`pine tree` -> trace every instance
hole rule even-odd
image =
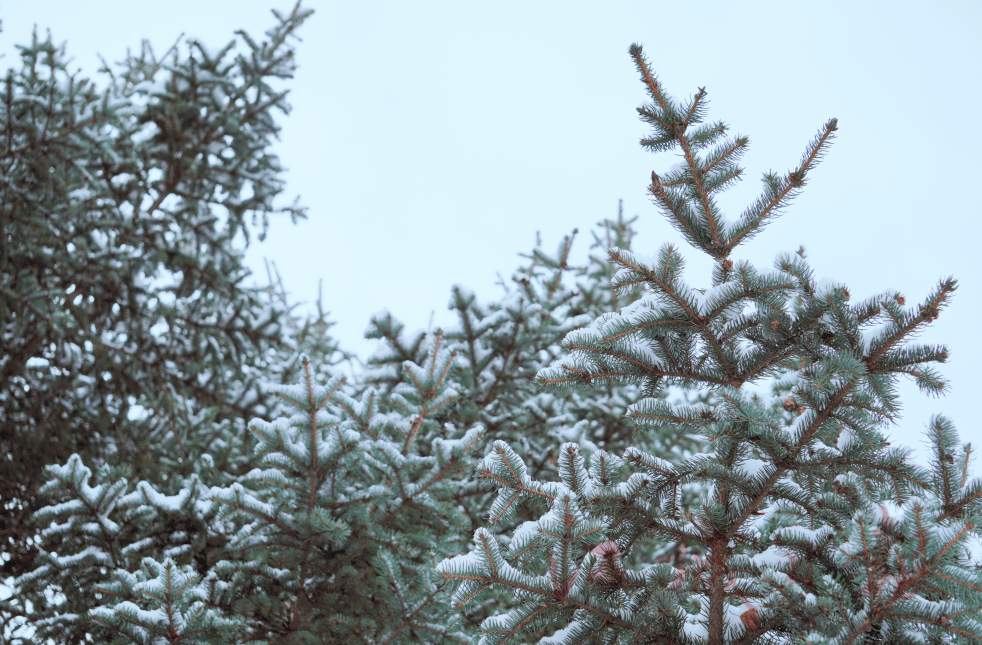
[[[982,481],[969,477],[970,444],[961,445],[951,422],[940,416],[931,421],[928,436],[933,454],[929,470],[910,463],[911,450],[889,446],[882,427],[900,411],[894,381],[906,374],[930,395],[943,393],[947,384],[930,364],[947,360],[947,348],[910,344],[919,331],[939,317],[957,284],[947,277],[913,310],[898,292],[887,292],[853,304],[845,284],[818,285],[802,253],[779,255],[772,273],[730,258],[740,243],[756,235],[798,195],[835,136],[837,121],[827,121],[790,173],[765,173],[763,194],[735,221],[724,220],[714,195],[742,177],[738,161],[748,143],[747,137],[726,138],[726,124],[706,121],[706,92],[702,88],[685,103],[670,98],[636,44],[629,51],[651,100],[637,111],[654,132],[640,143],[653,152],[679,150],[684,163],[662,176],[653,172],[649,191],[660,210],[691,245],[714,259],[711,287],[695,290],[682,281],[683,257],[668,243],[651,259],[614,247],[609,252],[617,292],[644,289],[641,299],[564,337],[565,356],[538,372],[537,382],[558,394],[609,383],[633,383],[645,393],[626,413],[641,434],[668,434],[705,443],[706,452],[654,454],[640,446],[588,453],[571,442],[558,447],[558,478],[543,477],[530,468],[537,456],[496,440],[477,472],[499,491],[488,513],[491,525],[477,529],[469,552],[441,562],[437,570],[455,589],[453,604],[466,609],[490,594],[510,593],[513,602],[481,623],[482,643],[710,643],[966,643],[982,641],[982,574],[970,561],[965,539],[981,533]],[[496,525],[521,501],[539,508],[539,518],[500,538]],[[669,385],[704,393],[701,403],[669,403],[656,395]],[[771,400],[748,393],[746,386],[772,379],[784,399]]]
[[[37,569],[17,579],[17,592],[36,604],[29,621],[39,639],[138,642],[155,633],[170,633],[173,642],[279,642],[472,642],[476,626],[493,608],[489,605],[475,607],[462,620],[436,582],[434,564],[463,550],[489,500],[469,466],[490,437],[526,437],[538,449],[575,437],[591,451],[598,443],[619,449],[627,446],[609,428],[618,428],[635,391],[611,385],[593,392],[594,398],[542,396],[530,377],[558,353],[558,343],[582,312],[609,309],[609,269],[595,257],[589,267],[569,268],[570,236],[552,259],[538,248],[515,276],[516,289],[482,308],[470,295],[460,328],[410,335],[390,317],[377,318],[369,327],[384,338],[365,382],[344,382],[336,370],[301,357],[297,373],[292,355],[284,354],[271,380],[281,384],[286,373],[296,377],[292,383],[267,387],[282,402],[272,423],[257,418],[250,426],[254,469],[244,473],[219,456],[202,456],[191,474],[165,486],[124,476],[120,469],[102,468],[94,475],[79,456],[51,469],[44,493],[51,504],[34,515],[42,532]],[[297,346],[336,355],[336,345],[322,325],[313,345],[301,341],[312,325],[296,326]],[[621,216],[600,226],[623,244],[631,240],[630,222]],[[576,292],[563,285],[561,272],[578,274]],[[544,453],[542,471],[555,475],[556,461]],[[459,286],[452,291],[451,308],[468,292]],[[151,597],[139,590],[154,587],[164,591]],[[203,617],[190,627],[191,607]]]
[[[533,376],[560,355],[560,343],[568,333],[592,319],[634,302],[636,293],[616,294],[609,289],[613,273],[607,259],[591,253],[587,267],[570,265],[570,256],[578,230],[563,238],[554,254],[543,251],[540,240],[531,253],[522,256],[531,261],[514,272],[509,283],[499,281],[505,292],[500,300],[480,304],[475,294],[462,285],[454,285],[448,307],[457,316],[457,324],[444,333],[463,359],[455,375],[463,390],[451,413],[456,423],[480,423],[497,439],[520,442],[533,462],[534,473],[557,474],[553,445],[558,441],[576,441],[592,451],[602,447],[624,449],[637,439],[623,417],[628,405],[638,397],[640,390],[633,384],[600,384],[587,390],[569,391],[558,397],[534,385]],[[405,334],[404,325],[387,312],[373,318],[365,335],[382,341],[376,353],[369,360],[365,382],[389,388],[400,382],[399,362],[419,359],[419,347],[427,333]],[[634,234],[633,219],[625,218],[621,207],[616,220],[599,221],[591,249],[604,249],[614,245],[629,249]],[[654,450],[692,449],[694,444],[684,440],[678,445],[668,443]],[[669,438],[653,434],[650,439],[657,441]]]
[[[379,412],[379,391],[368,389],[357,399],[345,393],[341,375],[322,380],[304,355],[299,384],[269,386],[292,414],[271,423],[256,419],[250,425],[261,466],[223,486],[207,486],[197,474],[186,479],[177,495],[167,495],[145,480],[133,486],[107,468],[91,486],[92,473],[76,454],[63,466],[51,466],[45,492],[57,502],[36,514],[46,525],[37,569],[17,580],[17,589],[37,597],[43,589],[60,596],[42,617],[34,617],[35,638],[89,642],[147,643],[161,637],[170,643],[272,642],[464,642],[459,617],[440,594],[432,573],[436,561],[462,549],[462,520],[453,507],[453,483],[482,434],[480,426],[458,430],[432,418],[457,395],[447,375],[456,355],[435,335],[425,348],[427,362],[403,365],[409,376],[391,395],[400,412]]]
[[[246,454],[244,419],[269,414],[268,401],[259,391],[257,378],[272,378],[267,352],[292,352],[283,330],[297,319],[264,289],[249,288],[242,254],[251,234],[264,232],[269,214],[284,211],[295,219],[304,215],[296,204],[282,208],[275,202],[284,189],[281,164],[268,148],[279,132],[273,114],[290,109],[275,82],[293,77],[292,37],[310,11],[298,7],[279,18],[262,43],[240,33],[244,49],[235,54],[232,43],[216,52],[195,41],[157,57],[148,43],[117,66],[105,68],[106,80],[98,84],[68,70],[64,46],[37,37],[21,50],[21,68],[8,71],[0,86],[0,366],[0,528],[4,577],[27,572],[34,556],[27,519],[42,504],[37,496],[46,463],[63,463],[76,451],[95,466],[109,459],[131,463],[133,480],[188,476],[199,455],[223,443],[234,462]]]
[[[448,308],[456,314],[458,323],[443,334],[461,357],[452,373],[459,386],[459,397],[442,418],[460,427],[480,423],[487,438],[519,443],[531,458],[533,471],[547,477],[557,475],[557,460],[552,448],[557,441],[573,441],[591,451],[602,445],[612,449],[626,449],[632,434],[622,417],[637,395],[637,388],[629,384],[609,384],[557,397],[534,385],[534,374],[559,355],[561,339],[570,331],[600,313],[609,312],[617,301],[610,289],[610,267],[605,260],[593,253],[587,266],[581,267],[569,263],[577,230],[561,241],[554,255],[543,251],[540,240],[526,258],[530,261],[513,273],[510,283],[500,282],[505,291],[503,299],[481,304],[474,293],[461,285],[453,286]],[[377,352],[370,359],[365,381],[387,389],[401,384],[404,372],[398,371],[399,361],[419,359],[419,348],[425,341],[427,332],[406,333],[403,325],[387,312],[373,318],[366,335],[381,341]],[[481,525],[491,497],[479,480],[470,472],[455,485],[456,508],[468,518],[468,535]],[[593,248],[614,242],[629,247],[634,231],[620,208],[616,219],[599,222]],[[510,598],[492,595],[468,608],[467,621],[476,624]],[[503,531],[513,522],[529,519],[517,506],[504,505],[497,526]],[[660,447],[655,440],[645,443],[653,449],[672,448],[667,440]]]
[[[946,383],[928,364],[946,360],[946,349],[907,344],[943,308],[956,283],[945,279],[916,312],[894,291],[852,305],[845,285],[817,285],[801,251],[780,257],[769,274],[729,256],[791,201],[831,142],[837,122],[829,121],[788,176],[765,175],[765,194],[734,223],[725,222],[712,197],[740,177],[745,137],[727,140],[723,123],[705,123],[705,91],[681,105],[668,97],[637,46],[630,50],[653,101],[639,112],[656,132],[641,143],[656,152],[680,147],[685,162],[649,186],[657,205],[690,243],[716,260],[710,289],[691,289],[682,280],[682,258],[669,244],[653,259],[633,252],[631,219],[601,221],[587,267],[569,264],[576,230],[550,255],[538,243],[497,301],[482,303],[462,285],[453,287],[449,304],[458,324],[411,334],[389,313],[374,317],[366,334],[380,342],[366,373],[345,378],[326,314],[296,316],[278,279],[265,289],[245,290],[236,240],[250,214],[265,217],[282,188],[267,143],[276,131],[269,110],[286,106],[266,81],[292,71],[288,37],[309,12],[297,7],[259,45],[242,33],[249,54],[227,63],[230,48],[214,53],[195,43],[190,56],[130,57],[100,100],[87,83],[79,108],[71,84],[51,83],[47,72],[8,76],[6,112],[33,166],[6,190],[5,263],[6,334],[23,371],[46,360],[53,379],[12,377],[13,397],[72,410],[94,392],[110,402],[57,449],[76,452],[49,465],[38,498],[17,497],[19,513],[33,507],[35,564],[16,579],[13,599],[0,603],[5,641],[149,643],[376,643],[545,642],[967,642],[981,637],[982,578],[964,548],[966,535],[978,534],[982,482],[969,476],[970,449],[942,416],[928,430],[935,457],[926,471],[907,462],[909,451],[888,446],[881,427],[899,412],[893,381],[906,373],[930,393],[943,393]],[[67,288],[54,242],[18,247],[7,227],[34,221],[32,207],[86,242],[71,282],[85,288],[63,300],[38,296]],[[108,338],[127,343],[166,357],[160,374],[96,348]],[[30,129],[30,106],[44,104],[59,119],[61,139]],[[37,40],[25,59],[48,61],[51,77],[65,74],[61,51]],[[147,448],[134,467],[105,465],[106,455]],[[84,273],[92,265],[113,275],[115,292]],[[770,380],[774,396],[750,395],[743,386]],[[116,365],[105,383],[90,379],[104,359]],[[262,104],[235,99],[249,86],[267,98]],[[152,447],[133,442],[136,430],[155,433]],[[255,197],[236,199],[249,181]],[[232,303],[233,318],[213,317]]]

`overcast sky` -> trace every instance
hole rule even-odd
[[[250,249],[249,264],[263,274],[263,257],[276,262],[294,299],[312,301],[323,277],[325,305],[338,323],[334,330],[345,346],[366,357],[372,346],[360,337],[372,313],[387,307],[411,329],[452,322],[445,308],[452,283],[465,284],[485,300],[497,295],[496,274],[510,275],[539,232],[549,251],[574,227],[584,232],[624,202],[627,215],[640,214],[635,250],[653,254],[665,240],[681,245],[689,260],[686,278],[694,286],[709,286],[710,266],[667,225],[645,195],[651,171],[666,171],[677,159],[643,152],[637,140],[648,132],[634,110],[646,97],[626,50],[640,41],[669,92],[684,99],[705,85],[710,101],[710,115],[750,138],[745,181],[720,200],[734,218],[759,191],[762,171],[788,171],[827,118],[839,118],[838,139],[791,210],[733,256],[768,269],[776,255],[805,245],[817,275],[847,282],[855,300],[893,288],[919,303],[941,277],[954,274],[961,282],[953,304],[920,341],[948,343],[953,358],[941,368],[953,383],[946,399],[927,399],[911,383],[902,385],[906,417],[892,432],[900,442],[921,447],[921,432],[932,413],[952,416],[965,440],[979,431],[971,400],[978,396],[980,285],[978,178],[980,80],[982,5],[978,0],[938,2],[602,2],[308,2],[317,12],[303,28],[289,116],[276,149],[287,168],[288,192],[310,207],[308,222],[274,221],[267,241]],[[183,33],[220,46],[240,27],[257,35],[272,24],[271,0],[170,0],[166,2],[35,0],[1,4],[3,67],[14,63],[14,44],[28,41],[34,23],[67,43],[76,66],[94,73],[98,52],[115,61],[146,37],[162,52]],[[580,235],[579,257],[585,255],[589,235]]]

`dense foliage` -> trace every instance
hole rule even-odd
[[[539,244],[488,303],[458,284],[449,295],[455,325],[411,333],[389,312],[373,316],[365,335],[378,343],[364,370],[347,370],[325,314],[296,317],[281,284],[247,289],[241,251],[251,235],[278,209],[281,167],[267,148],[278,131],[271,112],[289,108],[275,81],[293,75],[291,38],[310,11],[296,5],[258,42],[246,34],[217,52],[195,42],[157,58],[148,45],[114,69],[105,91],[67,74],[63,50],[36,39],[5,84],[0,303],[4,349],[0,387],[4,563],[15,593],[0,603],[0,637],[6,643],[566,643],[942,643],[981,639],[982,576],[966,555],[965,537],[979,532],[982,483],[969,477],[970,452],[944,417],[931,421],[932,469],[907,463],[909,450],[888,446],[881,427],[898,412],[892,381],[906,374],[935,394],[946,384],[927,364],[946,360],[945,348],[909,345],[914,334],[937,317],[956,285],[945,279],[915,312],[893,291],[852,305],[845,285],[817,285],[802,252],[780,256],[772,273],[731,258],[739,243],[758,233],[800,190],[837,130],[830,120],[791,173],[765,175],[765,192],[735,223],[724,220],[712,196],[740,177],[746,138],[726,139],[723,123],[705,123],[705,91],[682,105],[669,98],[636,45],[630,50],[652,100],[638,111],[655,132],[641,144],[655,152],[679,149],[685,162],[649,185],[655,202],[688,242],[716,260],[710,288],[692,289],[682,279],[683,259],[671,244],[649,259],[632,250],[634,220],[619,215],[598,223],[585,267],[571,263],[576,230],[550,255]],[[750,394],[747,386],[770,382],[774,396]]]
[[[705,122],[705,90],[683,104],[670,99],[636,44],[630,52],[652,101],[637,110],[654,131],[641,144],[652,151],[678,150],[685,162],[662,177],[653,172],[649,190],[656,204],[691,245],[715,259],[711,287],[697,290],[682,281],[683,260],[675,246],[664,244],[656,257],[645,258],[619,248],[610,249],[615,291],[643,288],[643,298],[564,337],[565,356],[537,374],[538,382],[553,392],[602,383],[635,383],[651,394],[666,384],[715,393],[712,402],[692,405],[642,397],[626,413],[642,432],[699,438],[710,446],[705,454],[658,456],[636,445],[626,451],[588,451],[571,442],[559,447],[559,478],[544,478],[529,471],[523,451],[496,440],[477,472],[500,492],[489,512],[492,527],[520,501],[536,504],[545,512],[501,540],[485,527],[476,530],[471,551],[440,563],[439,571],[456,586],[454,604],[465,608],[489,592],[511,592],[513,605],[482,622],[483,644],[509,643],[562,628],[539,643],[743,643],[966,642],[982,639],[982,573],[970,560],[966,539],[982,527],[982,480],[969,478],[970,445],[960,446],[952,424],[940,416],[931,422],[932,469],[924,470],[906,461],[912,450],[888,446],[881,427],[899,412],[894,381],[909,375],[928,393],[941,393],[947,384],[929,365],[947,360],[946,348],[909,344],[919,331],[936,319],[955,289],[955,280],[946,279],[913,311],[898,292],[889,292],[852,304],[845,284],[818,285],[802,253],[781,255],[770,273],[729,257],[741,242],[757,234],[800,191],[837,130],[834,118],[823,126],[797,166],[785,175],[765,174],[763,194],[733,222],[724,221],[713,197],[743,174],[737,163],[748,139],[726,139],[726,125]],[[774,379],[789,396],[768,402],[746,391],[748,385]],[[679,499],[687,490],[698,495],[687,507]],[[644,544],[658,545],[651,559]]]
[[[25,549],[26,522],[37,506],[44,465],[63,462],[76,451],[88,461],[120,460],[132,465],[134,476],[157,479],[165,472],[188,475],[185,464],[209,445],[203,426],[224,422],[245,430],[241,420],[269,413],[256,379],[277,379],[281,361],[267,362],[270,352],[291,353],[293,318],[267,290],[248,287],[243,255],[251,230],[264,232],[268,214],[285,210],[296,219],[303,209],[275,205],[284,188],[279,161],[268,149],[279,131],[272,115],[290,108],[273,82],[292,77],[294,65],[290,38],[309,12],[298,10],[282,17],[263,43],[244,38],[246,51],[233,56],[230,46],[214,53],[193,41],[183,57],[176,48],[158,58],[148,44],[108,73],[104,88],[69,71],[65,48],[37,38],[21,49],[21,68],[9,70],[0,85],[0,408],[0,495],[0,538],[7,553],[3,566],[6,575],[21,573],[34,557]]]

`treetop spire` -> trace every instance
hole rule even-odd
[[[637,108],[641,120],[651,125],[654,132],[641,139],[641,146],[653,152],[679,150],[684,162],[662,176],[653,171],[648,189],[656,204],[672,225],[689,243],[723,263],[738,244],[753,237],[798,195],[806,182],[806,175],[822,159],[837,130],[837,119],[830,119],[808,145],[799,165],[782,176],[770,171],[763,176],[764,191],[745,211],[736,222],[727,222],[712,195],[728,188],[742,177],[744,169],[737,164],[750,140],[743,136],[726,139],[727,125],[721,121],[703,124],[708,110],[707,92],[703,86],[688,102],[679,104],[668,95],[649,64],[640,45],[632,44],[629,51],[652,101]]]

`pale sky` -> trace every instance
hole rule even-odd
[[[591,225],[615,212],[620,198],[628,215],[640,214],[635,250],[652,254],[667,240],[679,245],[688,259],[687,282],[709,287],[709,265],[670,228],[645,195],[652,170],[665,171],[678,160],[641,151],[637,140],[649,132],[634,111],[647,98],[626,50],[640,41],[669,92],[683,98],[706,86],[711,118],[750,138],[745,181],[720,200],[733,218],[759,193],[761,172],[794,168],[807,143],[829,117],[839,118],[838,138],[799,199],[778,221],[733,256],[769,270],[776,255],[804,244],[817,275],[848,283],[855,300],[892,288],[918,304],[943,275],[961,280],[953,302],[920,341],[948,344],[953,358],[939,369],[953,382],[945,399],[928,399],[910,383],[901,384],[906,416],[891,432],[898,442],[920,448],[923,427],[934,412],[952,417],[965,441],[979,432],[973,407],[982,353],[972,322],[982,316],[978,196],[982,136],[974,123],[980,103],[982,3],[977,0],[938,2],[537,2],[315,2],[297,53],[299,67],[277,151],[286,167],[287,193],[309,206],[309,220],[293,227],[286,218],[274,221],[267,242],[250,248],[249,263],[264,278],[263,257],[276,262],[294,299],[314,301],[320,279],[342,344],[366,358],[372,345],[360,337],[372,313],[387,307],[411,329],[454,322],[445,309],[452,283],[465,284],[484,301],[497,296],[496,274],[510,275],[539,232],[548,251],[571,229],[580,228],[579,258],[585,256]],[[1,66],[14,64],[14,44],[28,41],[33,24],[50,29],[87,74],[97,69],[97,52],[114,61],[146,37],[162,52],[183,33],[219,47],[240,27],[258,36],[274,22],[268,8],[293,6],[276,0],[169,0],[165,3],[135,3],[131,0],[33,0],[2,3]]]

